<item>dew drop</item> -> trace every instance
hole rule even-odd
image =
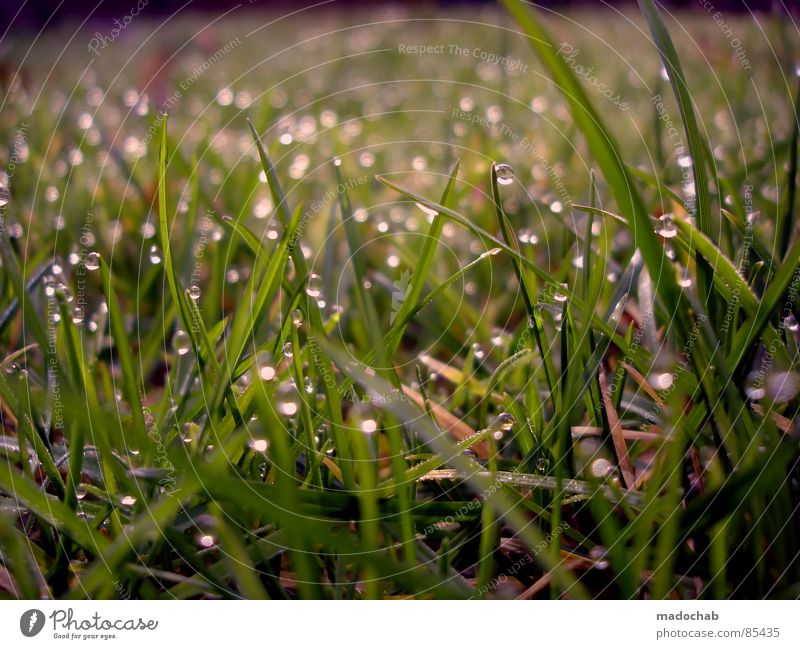
[[[659,225],[656,231],[657,234],[663,238],[667,239],[675,237],[677,234],[677,230],[673,222],[670,214],[664,214],[659,219]]]
[[[126,495],[122,497],[120,501],[123,506],[131,506],[135,505],[137,501],[136,497],[130,495]]]
[[[495,440],[501,440],[505,434],[511,431],[516,423],[516,419],[509,413],[503,412],[498,415],[494,423],[494,429],[493,436]]]
[[[182,356],[186,354],[190,351],[191,341],[189,336],[183,329],[178,329],[173,336],[172,343],[173,347],[178,354],[178,355]]]
[[[290,359],[294,356],[293,346],[291,341],[287,341],[283,347],[283,353],[285,358]]]
[[[198,424],[194,422],[187,422],[182,426],[180,435],[181,439],[184,443],[191,443],[200,432],[200,428]]]
[[[608,568],[609,562],[607,559],[607,551],[605,547],[599,545],[592,548],[589,553],[589,557],[594,561],[594,567],[602,570]]]
[[[100,257],[99,253],[92,251],[87,254],[85,261],[85,266],[87,270],[93,271],[98,269],[100,265]]]
[[[500,327],[496,327],[492,329],[492,334],[491,341],[492,345],[499,347],[505,345],[505,333]]]
[[[152,245],[149,252],[149,257],[150,263],[155,265],[161,263],[162,260],[161,255],[156,245]]]
[[[800,330],[800,326],[796,318],[792,312],[784,318],[783,323],[784,328],[792,332],[796,332]]]
[[[189,290],[189,297],[194,301],[198,301],[201,295],[201,291],[200,287],[196,285],[192,285]]]
[[[474,343],[472,346],[472,350],[474,358],[479,361],[485,359],[485,352],[482,346],[478,343]]]
[[[510,165],[503,163],[495,163],[494,168],[498,184],[503,185],[508,185],[512,183],[514,179],[514,170]]]
[[[317,273],[310,273],[305,290],[306,294],[310,297],[316,299],[320,298],[322,295],[323,284],[322,279]]]

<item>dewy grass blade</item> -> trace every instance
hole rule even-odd
[[[642,350],[629,348],[625,343],[623,338],[610,329],[605,322],[584,305],[579,296],[568,288],[563,286],[550,274],[546,272],[511,247],[468,219],[451,209],[433,202],[412,191],[402,188],[391,181],[381,176],[375,176],[381,183],[436,212],[447,217],[471,231],[484,241],[490,243],[509,255],[530,270],[546,283],[553,290],[565,295],[575,307],[585,314],[590,314],[594,325],[599,331],[610,338],[624,351],[630,354],[633,361],[643,369],[649,366],[646,353]]]
[[[323,383],[332,435],[341,455],[341,463],[346,485],[350,488],[354,487],[353,468],[343,429],[343,419],[341,405],[341,396],[337,388],[325,379]],[[282,225],[286,228],[291,219],[288,203],[271,161],[253,124],[248,119],[248,125],[256,145],[263,170],[268,182],[275,210]],[[289,255],[293,262],[298,277],[307,278],[311,276],[298,238],[289,245]],[[316,300],[308,299],[307,306],[309,325],[315,331],[324,332],[323,317]],[[312,350],[315,365],[323,377],[333,377],[333,365],[325,353],[316,353]],[[311,347],[317,346],[313,337],[307,341]]]
[[[299,208],[291,218],[276,249],[268,256],[265,250],[258,258],[245,291],[248,301],[234,316],[225,348],[225,362],[215,388],[211,404],[212,412],[217,409],[230,385],[232,376],[242,357],[254,330],[260,322],[269,304],[281,286],[281,273],[288,257],[290,244],[294,239],[294,234],[300,222],[301,212]]]
[[[712,219],[709,179],[706,167],[706,160],[713,161],[708,144],[702,137],[698,127],[693,103],[679,59],[671,38],[661,18],[653,0],[638,0],[657,47],[678,103],[687,138],[693,173],[697,205],[695,210],[690,210],[690,216],[696,216],[700,231],[709,237],[713,236],[714,228],[719,226],[718,219]],[[698,275],[698,288],[705,303],[711,294],[711,284],[713,280],[713,270],[700,262],[701,271]]]
[[[538,528],[522,516],[509,496],[481,473],[481,467],[462,453],[436,429],[420,411],[415,409],[408,403],[400,400],[390,401],[384,395],[391,395],[392,386],[376,376],[370,376],[364,368],[350,361],[346,355],[325,343],[329,356],[335,360],[340,369],[351,376],[366,390],[377,398],[389,403],[390,408],[402,423],[412,425],[434,451],[445,459],[446,463],[467,476],[466,480],[475,492],[485,495],[488,506],[511,527],[524,543],[530,548],[541,547],[543,538]],[[555,581],[562,593],[575,597],[585,596],[585,589],[564,566],[552,561],[549,557],[542,553],[536,553],[535,558],[545,570],[553,572]]]
[[[400,322],[399,326],[391,328],[390,334],[394,331],[392,342],[387,345],[388,358],[392,359],[401,340],[410,315],[415,308],[420,297],[440,239],[444,225],[445,219],[436,212],[423,243],[422,249],[409,282],[408,287],[403,300],[395,314],[393,323]],[[440,204],[447,205],[452,194],[457,180],[461,161],[457,160],[452,169],[447,183],[440,199]]]
[[[582,131],[594,158],[603,173],[622,214],[629,218],[636,246],[640,249],[645,262],[668,311],[674,314],[678,309],[678,290],[671,273],[667,272],[669,264],[662,247],[656,236],[643,201],[623,161],[619,146],[603,122],[573,71],[559,54],[551,38],[537,17],[521,0],[502,0],[504,5],[528,38],[530,44],[545,66],[559,89],[570,106],[573,118]]]
[[[547,345],[544,340],[544,334],[542,318],[536,306],[532,280],[529,276],[529,269],[519,263],[518,244],[502,207],[497,176],[497,164],[493,164],[491,171],[492,198],[496,215],[504,241],[508,247],[516,250],[518,254],[512,257],[513,266],[520,285],[530,324],[538,347],[543,360],[545,375],[554,405],[557,398],[558,391],[554,367]]]

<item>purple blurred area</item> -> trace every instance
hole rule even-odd
[[[0,0],[0,27],[3,32],[9,27],[35,32],[65,23],[77,24],[86,21],[89,26],[99,23],[108,24],[129,14],[140,0],[101,0],[97,2],[85,2],[81,0]],[[285,0],[142,0],[147,3],[140,13],[153,18],[169,16],[175,13],[196,12],[217,14],[232,10],[238,12],[255,11],[286,12],[320,4],[319,2],[301,2]],[[715,10],[742,13],[755,12],[800,13],[800,0],[710,0]],[[486,6],[492,2],[443,0],[438,2],[406,0],[400,4],[431,12],[447,8]],[[391,2],[347,0],[333,0],[326,3],[327,8],[351,12],[362,8],[366,11],[379,5],[396,4]],[[573,8],[604,10],[601,0],[571,1],[547,0],[536,4],[561,10]],[[702,0],[670,0],[659,2],[664,6],[678,10],[706,12]],[[629,6],[636,2],[608,2],[612,7]]]

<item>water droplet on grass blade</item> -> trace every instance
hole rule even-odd
[[[594,567],[601,570],[608,568],[609,562],[607,559],[607,551],[605,547],[597,545],[589,551],[589,557],[595,562]]]
[[[194,422],[186,422],[181,429],[180,435],[181,439],[184,443],[188,443],[192,442],[195,437],[199,434],[200,428],[198,424]]]
[[[503,163],[495,163],[494,169],[498,184],[503,185],[508,185],[512,183],[514,179],[514,170],[510,165]]]
[[[85,260],[85,266],[87,270],[93,271],[98,269],[100,265],[100,257],[99,253],[93,251],[88,253]]]
[[[495,440],[501,440],[505,434],[511,431],[517,422],[513,415],[504,411],[498,415],[493,425],[494,431],[492,435]]]
[[[157,264],[161,263],[162,259],[159,251],[156,245],[150,247],[149,258],[151,264]]]
[[[664,214],[659,219],[659,225],[655,232],[661,237],[666,239],[675,237],[677,234],[677,229],[673,222],[670,214]]]
[[[792,332],[796,332],[800,330],[800,326],[796,318],[792,312],[784,318],[783,323],[784,328]]]
[[[199,300],[201,295],[201,291],[200,287],[196,285],[192,285],[189,290],[189,296],[192,300],[197,301]]]
[[[320,298],[322,296],[323,284],[322,279],[317,273],[310,273],[305,290],[306,294],[310,297],[316,299]]]
[[[190,351],[191,345],[191,341],[189,335],[183,329],[178,329],[173,336],[172,343],[174,350],[181,356],[186,354]]]
[[[764,388],[763,374],[759,372],[750,372],[745,380],[744,392],[751,401],[757,401],[764,398],[764,396],[767,392]]]

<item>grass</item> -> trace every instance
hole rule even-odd
[[[640,1],[641,14],[572,14],[574,22],[512,0],[478,26],[455,11],[441,23],[387,9],[361,28],[322,13],[337,35],[321,36],[296,16],[270,24],[277,49],[264,53],[249,20],[233,17],[206,28],[198,19],[129,27],[136,42],[156,29],[188,47],[174,59],[152,42],[132,55],[110,46],[85,70],[75,62],[81,42],[28,61],[24,35],[10,41],[2,113],[6,192],[0,241],[0,596],[7,598],[794,598],[800,596],[798,435],[800,385],[797,293],[800,250],[794,210],[798,131],[793,52],[780,20],[734,21],[753,63],[773,56],[747,77],[714,21],[666,14],[651,0]],[[397,45],[429,39],[519,58],[530,70],[493,65],[473,56],[403,56]],[[626,98],[625,110],[605,98],[578,66],[593,64],[598,79]],[[214,58],[217,49],[236,41],[236,54]],[[604,37],[628,34],[614,51]]]

